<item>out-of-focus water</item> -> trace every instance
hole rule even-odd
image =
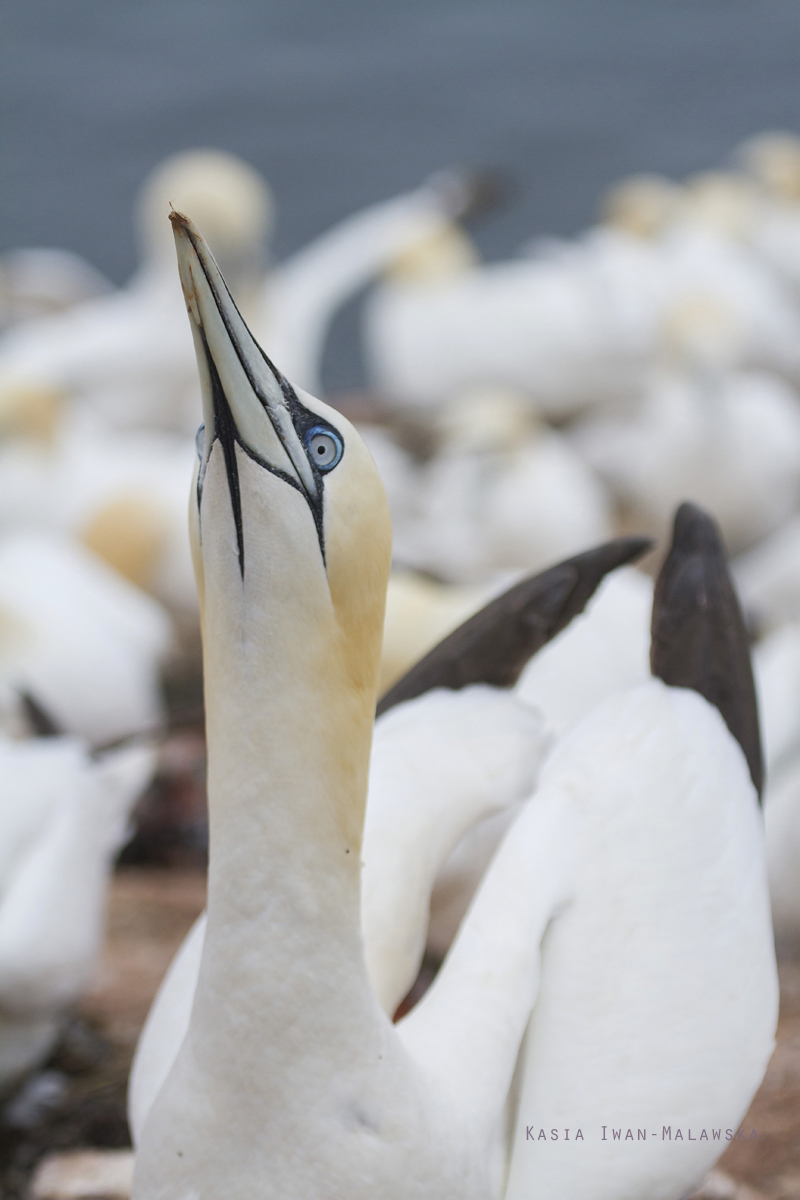
[[[499,257],[533,234],[571,233],[590,222],[603,187],[631,171],[658,170],[677,175],[721,164],[735,141],[764,127],[800,127],[800,6],[796,0],[113,0],[19,0],[6,6],[3,21],[3,175],[0,247],[40,244],[74,248],[119,282],[131,273],[136,260],[130,217],[132,195],[149,168],[171,151],[197,145],[219,146],[242,154],[265,173],[279,198],[278,257],[360,206],[414,185],[432,170],[454,161],[502,167],[517,182],[512,204],[477,233],[486,256]]]

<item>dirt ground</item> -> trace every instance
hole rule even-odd
[[[84,1146],[117,1147],[129,1144],[125,1119],[125,1083],[136,1040],[158,985],[177,948],[204,904],[205,880],[202,869],[137,867],[118,868],[111,891],[107,941],[96,985],[84,1001],[63,1042],[39,1079],[61,1080],[60,1096],[32,1096],[27,1115],[22,1111],[22,1124],[0,1131],[0,1157],[4,1164],[0,1185],[2,1200],[25,1200],[30,1171],[44,1152]],[[719,1165],[732,1178],[749,1185],[759,1197],[774,1200],[800,1200],[800,958],[780,964],[782,1004],[777,1047],[766,1077],[741,1128],[756,1131],[758,1140],[733,1141]]]

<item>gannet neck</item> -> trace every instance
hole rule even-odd
[[[193,542],[201,601],[207,723],[210,845],[208,925],[192,1024],[206,1072],[227,1078],[232,1031],[253,1062],[276,1059],[274,1042],[264,1036],[265,1023],[288,1031],[279,1051],[289,1060],[306,1054],[315,1024],[335,1018],[346,1041],[350,1012],[363,1023],[368,1010],[382,1019],[368,988],[360,937],[360,853],[390,551],[387,503],[375,466],[356,432],[337,412],[292,387],[263,354],[239,315],[205,243],[189,221],[173,214],[181,274],[196,341],[204,388],[205,431],[199,440],[199,482],[192,499]],[[276,974],[288,983],[275,991]],[[220,979],[236,985],[219,989]]]
[[[212,851],[209,880],[212,906],[221,877],[220,903],[227,904],[224,879],[236,871],[238,907],[251,879],[256,912],[267,876],[273,888],[292,878],[301,893],[324,891],[332,904],[331,886],[344,888],[348,909],[357,904],[358,869],[376,688],[375,672],[365,669],[361,678],[353,676],[348,633],[337,618],[320,553],[293,560],[290,572],[279,569],[280,553],[275,545],[269,562],[248,563],[259,576],[252,595],[249,586],[226,587],[208,563],[230,555],[229,530],[214,522],[216,498],[225,499],[224,478],[213,499],[208,483],[225,469],[221,454],[213,453],[204,501],[203,546],[205,589],[203,631],[208,747],[208,793]],[[244,489],[262,469],[242,455],[238,464]],[[301,515],[302,497],[279,482],[287,505]],[[292,594],[296,587],[308,603],[298,603]]]

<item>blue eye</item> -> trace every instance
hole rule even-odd
[[[195,441],[197,453],[200,460],[202,462],[205,444],[205,425],[201,424],[197,431]]]
[[[316,426],[309,430],[305,437],[306,445],[311,459],[320,471],[325,472],[334,468],[340,462],[344,448],[343,443],[338,434],[326,427]]]

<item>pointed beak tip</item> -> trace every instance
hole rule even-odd
[[[187,217],[176,209],[172,208],[169,214],[169,219],[173,226],[174,232],[188,232],[191,223]]]

